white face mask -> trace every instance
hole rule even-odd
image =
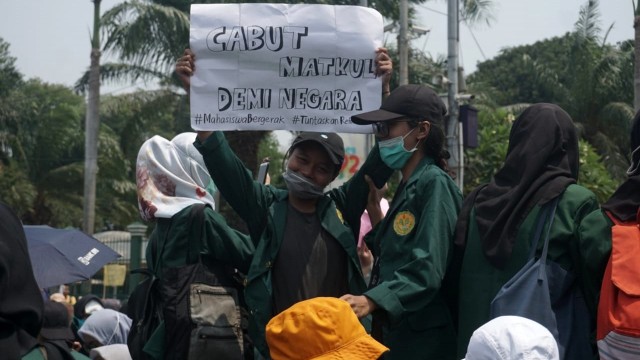
[[[288,168],[284,174],[283,173],[283,178],[287,186],[288,190],[296,196],[302,199],[312,199],[317,198],[323,196],[324,192],[324,188],[321,187],[308,180],[308,179],[300,174],[289,169]]]

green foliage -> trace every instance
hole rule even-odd
[[[463,193],[466,195],[479,185],[489,182],[494,174],[502,167],[507,151],[510,131],[512,123],[515,119],[515,114],[509,109],[499,109],[493,110],[486,107],[479,106],[478,131],[478,148],[465,150],[465,162],[464,185]]]
[[[119,3],[106,12],[102,17],[101,21],[102,25],[101,30],[105,37],[104,49],[117,55],[123,62],[165,73],[172,72],[175,61],[188,46],[189,34],[189,23],[188,14],[176,8],[146,1],[134,1]]]
[[[8,199],[26,223],[77,226],[83,217],[73,217],[77,210],[81,211],[83,147],[84,141],[82,129],[84,100],[63,86],[46,84],[36,80],[31,80],[13,89],[7,99],[8,116],[2,120],[7,126],[7,139],[11,150],[11,156],[6,158],[8,165],[2,169],[2,177],[16,182],[9,186],[0,186],[0,198]]]
[[[490,0],[461,0],[460,13],[461,11],[461,17],[463,21],[467,21],[471,23],[476,23],[484,21],[488,26],[494,18],[493,15],[493,5],[494,1]]]
[[[37,80],[30,80],[13,87],[4,98],[0,98],[0,122],[3,126],[0,135],[0,144],[4,150],[0,155],[0,198],[11,206],[27,224],[46,224],[59,227],[81,227],[83,215],[84,139],[84,99],[63,86],[43,83]],[[183,98],[169,91],[157,91],[105,97],[102,106],[102,122],[99,140],[96,220],[97,224],[109,223],[120,229],[138,218],[135,182],[135,161],[139,147],[146,138],[157,133],[171,138],[174,134],[184,129],[183,112]],[[0,71],[0,84],[6,74]]]
[[[0,37],[0,99],[6,96],[12,88],[19,86],[22,82],[22,76],[15,67],[15,58],[10,56],[9,51],[9,44]],[[1,107],[0,111],[2,111]]]
[[[420,84],[429,86],[435,88],[432,84],[432,79],[434,75],[443,74],[446,68],[445,60],[442,58],[433,59],[432,57],[417,49],[409,48],[409,54],[408,77],[408,83],[413,84]],[[398,50],[396,47],[390,46],[388,48],[390,56],[396,69],[391,80],[390,88],[393,89],[399,86],[399,71],[397,67],[400,62]],[[438,91],[446,92],[446,89],[442,88],[443,89],[435,89]]]
[[[590,143],[604,161],[607,169],[615,181],[624,181],[628,158],[628,137],[633,111],[633,44],[629,41],[612,45],[604,44],[599,23],[599,1],[589,0],[582,8],[574,31],[563,36],[542,41],[529,45],[503,50],[499,56],[478,65],[478,70],[467,79],[474,91],[489,93],[492,101],[496,106],[505,106],[510,104],[547,102],[558,104],[568,112],[576,123],[582,137]]]
[[[580,155],[580,169],[578,183],[595,193],[600,203],[603,203],[610,198],[610,197],[617,188],[618,182],[612,179],[607,169],[602,160],[593,147],[587,141],[581,140],[579,145]]]
[[[101,121],[119,135],[119,144],[130,164],[134,167],[138,151],[143,142],[154,135],[159,135],[169,139],[181,132],[190,131],[188,113],[184,113],[187,99],[176,94],[166,89],[151,91],[139,91],[127,94],[105,97],[102,101],[101,108]]]
[[[18,214],[23,214],[30,210],[31,206],[34,202],[36,197],[36,191],[35,187],[29,180],[24,170],[20,167],[18,163],[14,161],[3,161],[0,165],[0,200],[4,202]]]
[[[492,100],[499,106],[504,106],[516,103],[527,103],[550,102],[565,95],[563,86],[558,87],[557,84],[567,84],[570,80],[570,75],[564,70],[572,63],[568,57],[567,50],[573,42],[572,34],[566,34],[565,36],[548,39],[529,45],[503,49],[498,56],[478,64],[477,71],[470,75],[467,80],[470,86],[483,89],[494,89]]]

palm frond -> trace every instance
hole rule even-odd
[[[634,113],[633,107],[629,104],[621,102],[610,102],[603,107],[597,116],[598,122],[595,126],[614,143],[617,144],[620,153],[624,156],[630,153],[629,144],[629,136],[631,127],[631,123]]]
[[[161,83],[171,83],[172,79],[171,76],[164,72],[142,66],[119,63],[109,63],[100,65],[100,82],[113,84],[130,82],[131,83],[139,80],[148,81],[157,80],[159,79]],[[84,94],[88,91],[89,79],[89,72],[88,69],[74,85],[74,91],[79,94]]]
[[[598,0],[588,0],[586,4],[581,7],[578,20],[575,24],[575,31],[580,40],[597,40],[601,30],[599,24],[599,19],[600,15],[599,8],[599,4]]]
[[[592,74],[591,78],[593,82],[594,94],[599,98],[595,100],[607,102],[612,100],[606,96],[608,89],[619,89],[621,88],[620,84],[622,80],[623,61],[625,61],[625,56],[615,48],[606,47],[599,58],[594,59]]]
[[[189,37],[189,19],[187,14],[171,6],[164,6],[144,1],[135,0],[116,5],[103,15],[101,30],[105,39],[103,50],[114,54],[125,62],[129,62],[142,67],[146,67],[158,72],[169,73],[176,59],[188,45]]]
[[[46,181],[59,181],[67,183],[69,182],[69,179],[76,179],[81,181],[84,169],[83,161],[79,161],[60,166],[49,171],[46,176]]]
[[[601,156],[606,168],[613,178],[621,182],[626,178],[626,171],[628,167],[628,159],[620,153],[619,146],[613,140],[603,133],[599,131],[588,139],[589,143],[593,145],[599,155]]]
[[[605,33],[602,39],[601,46],[603,46],[604,47],[606,45],[608,37],[610,33],[613,30],[615,23],[614,21],[608,28]]]
[[[493,13],[494,11],[494,1],[490,0],[462,0],[461,4],[462,6],[460,11],[462,19],[470,24],[477,24],[481,22],[485,22],[489,26],[494,19]]]

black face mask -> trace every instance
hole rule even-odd
[[[303,199],[314,199],[323,196],[325,189],[313,183],[306,178],[300,174],[289,169],[282,175],[289,191],[297,197]]]

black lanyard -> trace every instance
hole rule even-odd
[[[375,244],[375,248],[377,256],[375,256],[374,261],[371,272],[369,284],[368,288],[370,289],[376,286],[380,283],[380,275],[381,241],[381,233],[376,238]],[[401,197],[401,195],[405,188],[406,182],[401,182],[398,187],[389,208],[394,208],[394,206]],[[385,218],[383,221],[387,221]]]

